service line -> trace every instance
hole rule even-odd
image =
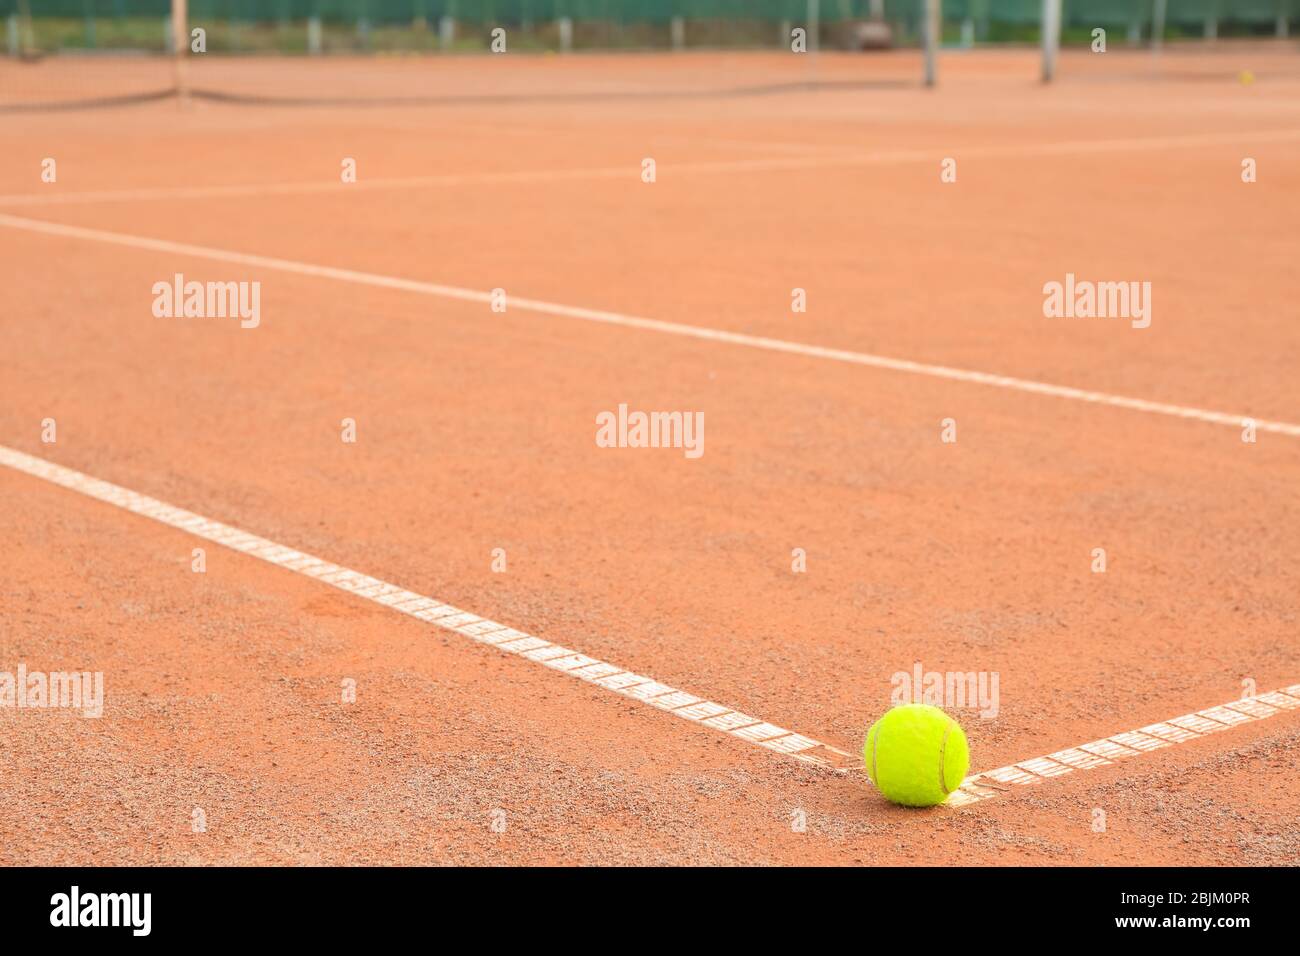
[[[510,296],[509,308],[520,310],[784,353],[1096,404],[1240,428],[1251,422],[1257,431],[1300,437],[1300,424],[1291,423],[1162,402],[996,374],[667,321],[528,298]],[[302,262],[14,216],[0,212],[0,226],[37,233],[250,266],[294,274],[483,304],[492,303],[491,292]]]

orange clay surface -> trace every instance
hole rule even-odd
[[[529,631],[850,751],[890,702],[892,675],[913,668],[999,674],[998,716],[959,709],[976,773],[1230,700],[1300,681],[1300,439],[1220,425],[637,330],[2,227],[0,233],[0,442]],[[397,108],[299,108],[165,101],[119,109],[1,116],[0,213],[891,356],[1292,423],[1299,421],[1300,54],[1289,48],[1225,46],[1215,53],[1063,55],[1059,84],[1040,86],[1032,50],[945,54],[939,89],[921,89],[916,55],[822,56],[815,67],[767,54],[396,61],[386,89],[446,89],[447,102]],[[801,764],[40,480],[0,467],[0,669],[103,671],[105,716],[0,708],[0,863],[1283,864],[1300,853],[1300,710],[955,810],[891,807],[865,780]],[[179,271],[188,279],[262,282],[262,326],[153,317],[151,286]],[[1043,318],[1042,285],[1065,275],[1153,283],[1151,328],[1135,331],[1125,320]],[[594,415],[626,401],[633,409],[704,411],[706,451],[596,448]],[[312,91],[320,63],[197,63],[195,85]],[[355,92],[379,83],[374,62],[333,63],[330,81]],[[356,159],[359,183],[339,183],[342,158]],[[57,159],[58,183],[39,181],[42,158]],[[791,314],[792,288],[807,289],[808,312]],[[1241,183],[1242,158],[1258,161],[1258,183]],[[939,182],[944,157],[957,159],[958,182]],[[1107,549],[1107,573],[1090,572],[1093,548]],[[341,419],[357,420],[357,443],[340,441]],[[644,157],[658,161],[657,183],[639,180]],[[191,572],[191,549],[203,544],[207,573]],[[57,443],[41,442],[42,419],[57,420]],[[792,549],[807,551],[807,573],[791,573]],[[939,441],[944,418],[956,419],[957,443]]]

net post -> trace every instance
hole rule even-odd
[[[16,8],[11,15],[8,24],[9,35],[8,40],[13,56],[21,56],[34,55],[37,51],[35,40],[30,0],[18,0]]]
[[[1153,23],[1151,41],[1153,51],[1158,51],[1162,48],[1166,21],[1166,0],[1154,0],[1153,7]]]
[[[1051,83],[1055,77],[1061,30],[1061,0],[1042,0],[1041,29],[1042,55],[1042,82]]]
[[[925,0],[923,15],[924,73],[924,82],[927,87],[933,87],[937,81],[937,51],[940,40],[941,8],[941,0]]]
[[[181,106],[188,106],[190,93],[187,72],[187,55],[189,47],[188,0],[171,0],[172,35],[173,47],[171,52],[174,66],[174,79],[178,100]]]

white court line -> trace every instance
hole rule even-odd
[[[363,574],[85,474],[0,445],[0,464],[219,544],[488,645],[750,743],[816,765],[843,772],[855,759],[844,751],[636,673],[463,610],[429,597]]]
[[[932,147],[925,149],[887,150],[846,154],[705,161],[657,164],[658,180],[665,181],[679,173],[736,173],[877,166],[939,161],[944,158],[1004,158],[1081,155],[1219,145],[1241,143],[1290,142],[1300,140],[1300,130],[1274,129],[1164,136],[1060,141],[1051,143]],[[486,185],[519,184],[595,179],[625,179],[635,183],[640,175],[640,162],[615,166],[364,179],[345,185],[337,181],[149,188],[74,192],[47,191],[0,195],[0,206],[38,206],[104,202],[132,202],[248,196],[298,195],[328,192],[346,196],[350,192]]]
[[[1300,437],[1300,425],[1124,396],[1037,381],[753,335],[512,296],[508,300],[510,308],[759,349],[1019,391],[1240,428],[1252,421],[1257,431]],[[0,225],[32,232],[207,259],[296,274],[465,301],[491,303],[489,292],[169,241],[31,219],[0,213]]]
[[[1077,770],[1089,770],[1155,750],[1187,742],[1243,724],[1252,723],[1288,710],[1300,710],[1300,683],[1266,694],[1232,701],[1222,705],[1160,722],[968,777],[947,799],[949,806],[965,806],[1023,786],[1037,784],[1046,779],[1065,775]]]
[[[0,445],[0,464],[314,579],[370,601],[577,678],[750,743],[844,775],[861,769],[856,755],[592,657],[422,595],[71,469]],[[1300,710],[1300,683],[1277,691],[1228,703],[968,777],[948,798],[947,805],[961,808],[1010,790],[1082,769],[1091,769],[1267,718],[1286,710]]]
[[[459,185],[524,183],[575,179],[636,178],[640,170],[625,165],[616,167],[593,167],[564,170],[463,174],[364,179],[346,185],[339,182],[299,182],[180,187],[164,187],[60,193],[58,192],[0,195],[0,206],[36,206],[104,202],[125,202],[246,196],[296,195],[329,192],[345,196],[352,192],[376,190],[396,190]]]

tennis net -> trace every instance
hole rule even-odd
[[[1037,42],[1043,0],[701,0],[0,0],[5,45],[0,50],[0,111],[116,105],[188,95],[231,102],[301,104],[392,104],[504,98],[731,95],[797,86],[915,85],[932,75],[934,48]],[[1066,0],[1061,25],[1064,45],[1087,45],[1098,25],[1109,30],[1116,44],[1135,46],[1178,37],[1286,36],[1298,12],[1299,0]],[[646,79],[621,79],[618,67],[578,70],[553,65],[567,54],[653,51],[742,50],[815,54],[737,66],[732,76],[692,68],[689,56]],[[502,68],[499,82],[481,83],[481,68],[465,83],[447,66],[470,54],[513,53],[503,60],[532,62],[530,69]],[[818,51],[893,49],[897,55],[862,57],[852,70],[812,70],[808,64]],[[938,5],[932,43],[926,44],[929,5]]]

